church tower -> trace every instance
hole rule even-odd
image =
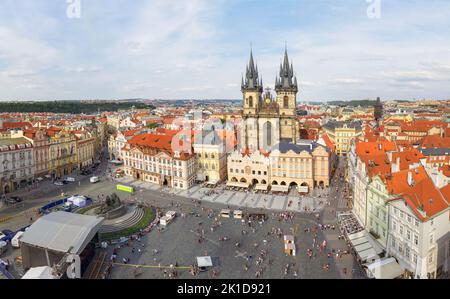
[[[277,93],[277,102],[279,106],[280,116],[296,116],[296,97],[298,90],[297,78],[294,76],[293,65],[289,63],[288,53],[286,48],[283,62],[280,66],[280,72],[279,77],[276,77],[275,84],[275,89]]]
[[[249,63],[246,69],[245,81],[242,77],[241,89],[243,96],[243,100],[244,116],[254,116],[258,113],[261,102],[263,90],[262,81],[259,77],[257,64],[256,66],[253,59],[253,54],[251,50]]]

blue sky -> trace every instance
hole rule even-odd
[[[265,85],[272,87],[283,54],[285,41],[301,86],[299,101],[354,99],[382,97],[383,99],[450,98],[450,0],[381,0],[381,17],[373,20],[367,16],[368,2],[364,0],[135,0],[81,0],[81,19],[68,19],[66,12],[68,5],[66,0],[1,0],[0,8],[0,99],[5,100],[146,98],[240,98],[240,79],[248,60],[251,43]]]

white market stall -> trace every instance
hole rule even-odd
[[[75,195],[76,196],[69,197],[67,200],[67,201],[75,206],[80,207],[85,207],[87,204],[87,198],[85,196]]]
[[[369,278],[380,279],[395,279],[401,277],[404,273],[404,271],[394,258],[386,258],[378,260],[373,263],[365,265],[366,271]]]

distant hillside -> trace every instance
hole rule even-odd
[[[359,106],[366,107],[374,106],[376,102],[377,101],[367,100],[353,100],[351,101],[332,101],[328,102],[329,105],[344,106],[350,106],[355,107]]]
[[[42,102],[0,102],[0,112],[42,112],[65,113],[78,114],[82,113],[87,114],[92,114],[105,111],[116,111],[124,109],[131,109],[133,106],[137,109],[155,109],[154,105],[148,105],[143,103],[135,102],[90,102],[82,101],[84,102],[76,101],[46,101]]]

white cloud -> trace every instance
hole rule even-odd
[[[56,49],[50,47],[40,40],[27,36],[20,35],[9,28],[4,27],[0,27],[0,59],[8,62],[15,68],[19,67],[24,68],[28,67],[34,69],[45,67],[55,59],[58,53]],[[10,71],[14,73],[14,70]]]
[[[339,79],[332,79],[327,82],[333,85],[351,85],[364,83],[364,81],[360,79],[348,78],[343,78]]]
[[[99,72],[103,69],[100,67],[96,66],[92,66],[90,67],[81,67],[71,68],[67,69],[68,72],[77,73],[92,73]]]

